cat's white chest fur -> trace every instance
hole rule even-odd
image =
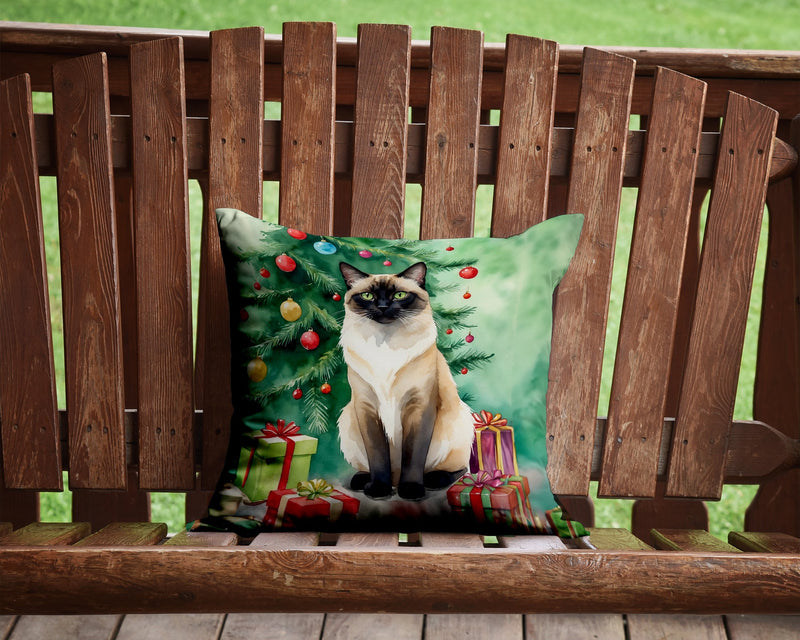
[[[425,330],[413,332],[401,326],[393,327],[388,332],[386,327],[370,320],[358,319],[349,326],[343,327],[341,343],[346,365],[372,387],[376,396],[378,412],[391,447],[398,447],[402,441],[401,400],[397,393],[395,382],[398,374],[404,367],[427,351],[436,341],[436,329],[432,322]],[[344,325],[348,324],[347,317]]]

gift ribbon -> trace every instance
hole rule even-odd
[[[462,481],[464,485],[480,488],[487,486],[495,488],[499,487],[507,483],[507,479],[504,479],[501,470],[495,469],[493,473],[486,470],[481,470],[475,474],[468,474],[462,477]]]
[[[478,413],[471,413],[476,427],[495,426],[508,426],[508,421],[499,414],[493,414],[485,410],[482,410]]]
[[[288,424],[282,419],[277,419],[277,425],[267,422],[265,428],[260,430],[263,435],[255,436],[255,439],[279,438],[285,441],[287,446],[282,465],[281,474],[277,489],[286,489],[291,466],[292,459],[295,448],[295,442],[291,436],[299,435],[300,429],[292,420]],[[252,447],[243,480],[242,485],[246,485],[247,480],[255,452],[256,447]]]
[[[297,486],[297,494],[310,500],[320,497],[327,497],[331,495],[335,489],[332,485],[323,479],[318,478],[313,480],[299,482]]]
[[[465,487],[460,496],[467,498],[472,512],[479,522],[484,523],[489,521],[495,524],[501,524],[503,516],[500,509],[495,509],[491,496],[495,489],[502,487],[511,487],[516,495],[518,513],[514,512],[505,515],[506,525],[538,528],[533,518],[527,496],[517,478],[513,476],[503,475],[501,471],[496,469],[492,472],[482,470],[474,474],[467,474],[461,478],[460,483]]]

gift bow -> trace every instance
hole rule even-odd
[[[291,421],[287,424],[285,420],[281,419],[277,419],[277,426],[268,422],[265,428],[260,430],[267,437],[278,437],[286,439],[290,436],[298,435],[301,428]]]
[[[477,488],[488,487],[497,488],[507,483],[501,470],[496,469],[492,472],[485,470],[481,470],[474,474],[468,474],[462,477],[462,481],[465,486],[473,486]]]
[[[493,414],[486,410],[482,410],[478,413],[472,413],[472,416],[475,423],[475,427],[498,426],[507,426],[509,422],[498,413]]]
[[[322,497],[328,497],[335,491],[334,487],[324,479],[318,478],[313,480],[299,482],[297,486],[297,491],[298,495],[306,498],[309,500],[313,500]]]

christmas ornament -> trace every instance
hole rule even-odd
[[[454,247],[452,246],[448,246],[447,248],[446,246],[446,251],[453,251],[454,249]]]
[[[240,319],[243,321],[247,321],[249,318],[249,314],[246,309],[241,309],[240,312]]]
[[[316,349],[319,345],[320,341],[320,337],[316,332],[312,330],[308,330],[302,334],[300,340],[301,344],[304,348],[308,350],[312,350]]]
[[[444,332],[448,335],[451,335],[453,333],[453,329],[449,328]]]
[[[468,369],[465,367],[461,369],[461,373],[462,375],[466,375],[468,373]]]
[[[339,293],[335,293],[332,295],[332,299],[337,302],[341,300],[341,296]]]
[[[259,290],[263,287],[262,286],[259,282],[255,282],[253,285],[254,289]]]
[[[289,322],[294,322],[300,318],[302,314],[302,310],[299,304],[294,301],[291,297],[290,297],[280,304],[280,312],[282,317]]]
[[[277,267],[282,271],[287,272],[291,272],[295,270],[296,266],[295,260],[286,254],[280,254],[275,260]]]
[[[299,240],[303,240],[307,237],[307,233],[296,229],[290,228],[286,231],[291,237]]]
[[[471,297],[471,293],[468,291],[467,291],[463,294],[463,298],[466,299],[472,298]]]
[[[297,400],[301,399],[303,395],[303,391],[299,388],[295,388],[292,393],[292,397]]]
[[[471,279],[477,276],[478,272],[477,268],[473,266],[468,266],[463,268],[459,272],[459,276],[465,279]]]
[[[329,394],[331,391],[331,385],[328,383],[323,383],[320,388],[321,393],[325,394]]]
[[[471,343],[474,341],[474,337],[471,333],[467,333],[469,334],[465,337],[465,342],[470,343]]]
[[[367,250],[362,250],[360,251],[359,252],[359,256],[363,258],[371,258],[373,254],[372,253],[371,251]]]
[[[268,370],[266,365],[262,359],[257,357],[249,361],[247,365],[247,374],[250,380],[254,382],[261,382],[266,376]]]
[[[386,260],[383,262],[384,266],[391,266],[392,264],[393,263],[389,260]]]
[[[319,253],[323,255],[331,255],[337,252],[337,249],[335,245],[329,242],[325,241],[318,241],[313,244],[313,248]]]
[[[260,271],[260,275],[264,278],[269,278],[270,276],[270,272],[265,268],[261,268]]]

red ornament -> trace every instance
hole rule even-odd
[[[465,367],[461,369],[461,373],[462,375],[466,375],[468,373],[468,369]]]
[[[247,321],[249,318],[249,314],[246,309],[241,309],[240,312],[240,319],[243,321]]]
[[[463,296],[464,299],[468,299],[471,298],[471,293],[468,291],[464,293]]]
[[[263,287],[262,286],[259,282],[255,282],[253,285],[254,289],[259,290]]]
[[[451,335],[453,332],[454,331],[450,328],[449,328],[445,330],[445,332],[447,335]]]
[[[472,343],[474,341],[474,337],[471,333],[467,333],[469,334],[465,337],[465,341],[468,343]]]
[[[452,246],[448,246],[447,248],[446,246],[446,251],[453,251],[454,249],[454,247]]]
[[[286,231],[291,237],[299,240],[303,240],[307,237],[307,233],[296,229],[290,228]]]
[[[303,391],[299,388],[295,388],[292,393],[292,397],[297,400],[301,399],[303,395]]]
[[[296,264],[295,260],[286,254],[280,254],[275,260],[277,267],[281,270],[285,272],[291,272],[295,270]]]
[[[305,349],[310,350],[316,349],[320,343],[320,337],[316,332],[312,330],[308,330],[302,334],[300,340],[301,344]]]
[[[386,260],[383,262],[384,266],[391,266],[392,264],[393,263],[389,260]]]
[[[270,273],[268,269],[264,268],[261,268],[260,271],[260,275],[264,278],[268,278],[270,277]]]
[[[323,383],[320,388],[320,391],[324,394],[329,394],[331,391],[331,385],[328,383]]]
[[[460,277],[467,279],[471,279],[477,276],[478,272],[477,268],[473,266],[469,266],[462,268],[459,272]]]
[[[338,302],[339,301],[341,300],[341,295],[338,293],[334,293],[332,297],[333,300]]]

